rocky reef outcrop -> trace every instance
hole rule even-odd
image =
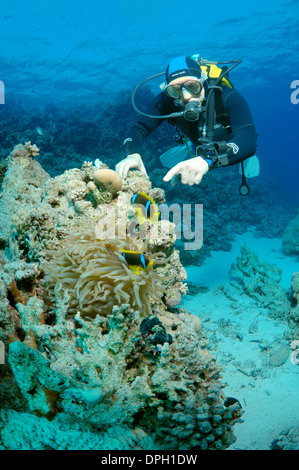
[[[297,427],[293,427],[288,430],[289,431],[283,432],[282,431],[278,438],[273,441],[271,448],[271,450],[294,450],[292,451],[298,450],[299,446],[299,428]]]
[[[231,267],[230,274],[233,280],[231,285],[237,287],[240,291],[240,295],[244,293],[259,302],[259,304],[269,310],[269,315],[275,318],[287,318],[288,312],[290,308],[290,303],[287,298],[286,291],[280,284],[282,277],[282,270],[273,264],[264,261],[260,261],[256,253],[249,249],[246,243],[241,249],[241,255]]]
[[[176,249],[173,223],[158,221],[158,237],[149,237],[150,223],[146,222],[145,235],[133,241],[151,261],[158,255],[165,261],[159,265],[151,265],[156,272],[159,286],[154,295],[147,291],[150,311],[143,309],[143,297],[134,303],[130,296],[127,303],[121,296],[121,279],[116,276],[118,286],[113,283],[113,273],[121,259],[118,250],[123,245],[111,242],[111,223],[96,234],[96,241],[105,245],[107,286],[93,284],[93,288],[104,302],[106,292],[115,292],[114,300],[106,311],[99,303],[92,318],[80,312],[82,296],[87,295],[91,284],[84,284],[84,292],[78,293],[76,285],[69,285],[62,275],[52,284],[47,283],[45,273],[54,253],[66,252],[74,271],[81,269],[81,276],[90,269],[86,260],[94,256],[94,251],[88,256],[88,236],[81,240],[84,245],[84,257],[79,259],[69,244],[74,234],[86,232],[105,217],[105,210],[127,208],[134,193],[142,191],[148,193],[159,203],[164,201],[164,191],[151,186],[149,179],[139,172],[131,172],[127,180],[117,190],[109,191],[109,185],[101,188],[93,175],[97,169],[88,161],[79,169],[69,170],[52,179],[34,158],[37,150],[29,142],[27,147],[19,145],[8,159],[0,200],[1,219],[0,236],[0,340],[5,346],[5,364],[1,365],[0,390],[0,449],[167,449],[227,449],[234,441],[233,426],[243,416],[238,401],[227,404],[221,380],[221,370],[207,350],[207,338],[192,314],[178,308],[180,299],[186,292],[186,274]],[[141,272],[132,267],[132,288],[136,296],[142,282]]]
[[[284,231],[282,241],[282,245],[283,251],[287,254],[299,254],[299,209],[297,209],[297,213],[293,219],[288,223]]]
[[[291,345],[299,339],[299,272],[293,272],[290,289],[286,290],[280,283],[282,278],[282,270],[275,265],[259,259],[256,253],[245,244],[241,249],[241,254],[232,265],[230,270],[231,280],[230,284],[219,286],[230,300],[241,305],[246,303],[246,298],[252,299],[258,308],[264,309],[271,318],[284,322],[286,326],[285,337],[285,341],[290,343],[290,347],[296,351],[299,346],[294,347]],[[282,350],[282,356],[289,357],[289,352],[283,343]]]

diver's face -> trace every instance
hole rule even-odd
[[[203,87],[199,95],[195,95],[189,92],[186,92],[184,89],[181,96],[179,100],[175,100],[177,101],[181,104],[186,104],[187,102],[194,101],[201,105],[203,100],[204,100],[205,94],[204,88]]]
[[[194,77],[186,77],[186,76],[174,80],[169,83],[166,89],[167,94],[175,99],[178,104],[184,105],[190,101],[196,101],[200,106],[205,96],[205,92],[204,88],[198,79]]]

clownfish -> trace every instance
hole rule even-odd
[[[131,269],[134,273],[135,274],[140,274],[141,271],[149,269],[153,264],[153,261],[142,253],[134,252],[136,251],[123,250],[121,253],[124,259],[127,263],[130,270]]]
[[[160,214],[158,207],[154,199],[145,193],[140,192],[133,195],[131,202],[132,205],[135,210],[138,220],[138,224],[142,224],[146,218],[147,219],[154,223],[158,221]]]

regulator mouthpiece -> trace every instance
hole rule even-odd
[[[192,102],[193,101],[186,103],[183,113],[184,118],[189,121],[195,121],[199,119],[201,112],[201,108],[199,104],[200,103]]]

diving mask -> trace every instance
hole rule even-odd
[[[147,78],[137,85],[133,91],[131,99],[134,110],[141,115],[148,118],[159,119],[169,119],[183,116],[188,120],[196,120],[199,115],[199,110],[197,105],[192,102],[187,103],[187,110],[171,113],[167,115],[160,115],[158,114],[154,115],[144,112],[137,107],[135,101],[135,96],[138,90],[146,83],[158,77],[165,76],[165,72],[162,72]],[[197,95],[201,92],[202,84],[208,77],[204,72],[201,76],[201,81],[196,77],[190,75],[187,80],[186,74],[179,85],[178,85],[176,89],[169,87],[174,85],[170,81],[167,86],[163,82],[163,85],[159,87],[167,92],[166,93],[174,99],[179,100],[182,89],[184,89],[192,94]],[[224,69],[216,80],[215,85],[216,86],[220,83],[223,78],[227,76],[229,72],[241,62],[241,60],[228,61],[222,62],[213,62],[203,59],[196,55],[194,57],[197,62],[201,65],[207,66],[212,65],[234,63],[231,67]],[[192,85],[190,82],[192,79]],[[172,92],[172,95],[168,94]],[[167,87],[168,93],[166,90]]]
[[[168,96],[175,99],[179,99],[182,95],[183,89],[187,90],[190,94],[196,95],[200,94],[201,91],[203,86],[200,80],[195,78],[189,79],[191,78],[188,79],[178,83],[170,83],[165,87],[165,91]]]

